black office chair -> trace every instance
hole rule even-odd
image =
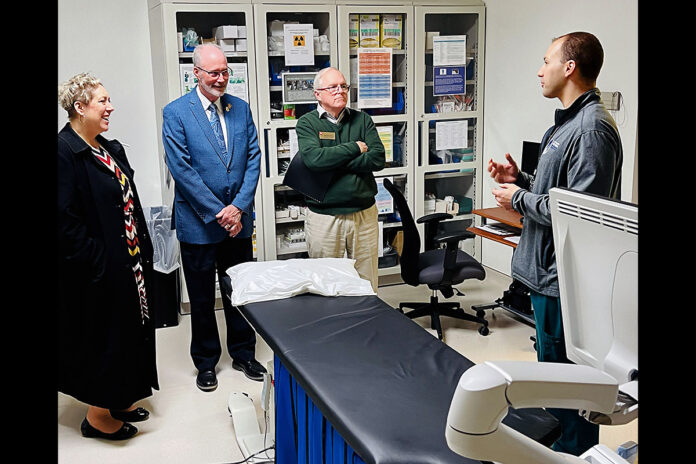
[[[447,316],[479,323],[479,333],[484,336],[489,333],[488,320],[465,313],[458,302],[439,302],[437,292],[441,292],[446,299],[454,295],[453,285],[460,284],[465,280],[474,278],[480,280],[485,279],[485,270],[474,258],[459,249],[459,242],[464,239],[474,238],[474,234],[467,231],[450,232],[436,235],[439,221],[453,217],[446,213],[435,213],[418,218],[418,223],[425,223],[425,251],[421,253],[420,235],[403,194],[398,190],[390,180],[385,178],[384,186],[391,195],[402,222],[403,234],[403,249],[400,256],[401,275],[404,282],[412,286],[427,285],[432,291],[430,302],[400,303],[398,308],[403,314],[403,308],[410,308],[414,310],[404,314],[411,319],[429,315],[431,319],[431,327],[438,333],[438,338],[442,340],[442,331],[439,316]],[[446,243],[446,248],[437,248],[442,243]]]

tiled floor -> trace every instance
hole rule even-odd
[[[190,337],[190,316],[182,316],[179,325],[156,330],[158,369],[161,389],[138,404],[151,411],[150,420],[135,424],[139,429],[138,435],[127,441],[119,442],[82,438],[79,427],[88,407],[66,395],[58,393],[58,462],[62,464],[153,464],[157,463],[214,464],[232,463],[244,459],[236,440],[232,420],[226,407],[231,392],[245,392],[254,400],[260,423],[264,419],[259,405],[262,384],[248,380],[241,372],[232,369],[230,357],[225,352],[218,366],[218,388],[215,392],[203,393],[195,385],[195,371],[188,352]],[[533,328],[521,322],[499,307],[485,316],[489,320],[490,334],[485,337],[478,335],[477,324],[443,317],[444,342],[477,363],[489,360],[511,360],[532,361],[536,359],[530,336],[534,334]],[[471,305],[491,302],[500,296],[510,283],[509,277],[488,268],[485,281],[466,282],[457,288],[467,296],[453,298],[461,300],[465,308]],[[400,301],[427,301],[429,294],[427,287],[415,288],[403,284],[380,287],[378,295],[390,305],[397,306]],[[626,426],[601,427],[600,442],[615,450],[619,444],[629,440],[638,441],[638,420]],[[257,358],[263,365],[272,360],[272,353],[260,336],[257,345]],[[416,322],[429,329],[426,318],[419,318]],[[218,311],[218,323],[221,328],[224,323],[222,312]]]

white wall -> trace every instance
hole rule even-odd
[[[107,139],[117,139],[125,145],[129,160],[135,171],[135,181],[144,206],[160,205],[162,201],[157,146],[157,133],[150,48],[147,0],[58,0],[58,78],[61,83],[77,73],[88,71],[101,79],[110,96],[115,110],[111,118],[109,131],[103,134]],[[66,112],[58,105],[58,130],[67,122]]]
[[[503,159],[504,153],[509,152],[519,161],[522,140],[539,141],[546,129],[553,124],[553,111],[561,106],[557,100],[547,100],[541,94],[537,73],[551,38],[576,30],[586,30],[597,35],[605,50],[605,62],[597,82],[601,91],[619,91],[623,94],[625,108],[614,115],[619,127],[624,149],[622,200],[637,201],[633,188],[638,103],[637,76],[637,2],[633,0],[485,0],[487,17],[486,34],[484,129],[484,158]],[[79,72],[90,71],[102,79],[111,96],[115,111],[106,138],[115,138],[129,145],[126,149],[131,163],[136,169],[136,182],[145,206],[161,204],[160,171],[157,155],[158,131],[154,100],[147,6],[147,0],[58,0],[58,77],[62,81]],[[509,275],[511,248],[483,239],[482,259],[484,264]],[[483,190],[483,207],[495,206],[490,190],[494,184],[484,175]],[[66,122],[65,112],[59,108],[59,129]]]
[[[553,123],[554,110],[562,107],[558,99],[549,100],[542,96],[537,72],[543,62],[543,56],[554,37],[570,32],[582,30],[595,34],[603,45],[605,60],[597,82],[600,91],[620,91],[624,99],[624,109],[612,113],[617,123],[623,144],[622,200],[637,202],[633,187],[638,105],[638,2],[634,0],[523,0],[484,0],[486,5],[486,28],[484,116],[484,164],[491,158],[502,161],[507,151],[519,162],[523,140],[540,141],[544,133]],[[482,263],[509,275],[512,248],[482,239]],[[496,207],[491,192],[494,184],[485,172],[483,187],[483,207]]]

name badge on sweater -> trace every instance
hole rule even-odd
[[[319,131],[319,138],[323,140],[335,140],[336,138],[335,132],[327,132]]]
[[[559,142],[554,140],[546,146],[542,153],[542,155],[547,153],[548,151],[552,150],[556,150],[560,145],[560,143]]]

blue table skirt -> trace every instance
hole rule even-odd
[[[278,357],[274,355],[274,378],[276,421],[276,462],[280,464],[311,463],[334,464],[366,464],[344,440],[323,415],[301,387],[290,374],[280,361]]]

